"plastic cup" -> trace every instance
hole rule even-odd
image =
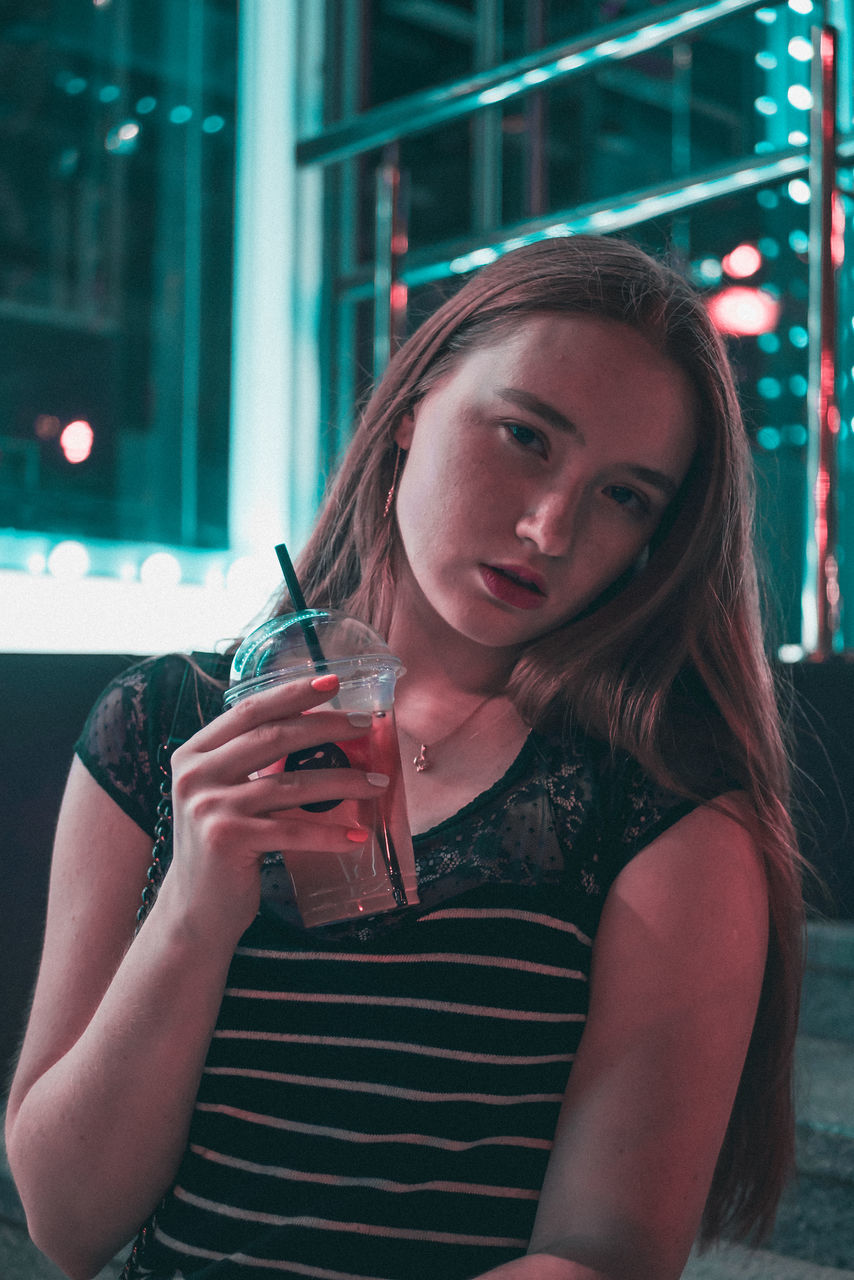
[[[309,676],[333,672],[339,679],[338,693],[315,710],[332,709],[371,717],[363,736],[338,743],[327,743],[294,753],[263,770],[263,774],[313,768],[352,768],[389,775],[389,786],[370,799],[327,801],[302,807],[299,815],[324,823],[332,810],[336,824],[368,830],[368,838],[344,854],[292,849],[265,859],[265,871],[277,864],[276,877],[263,876],[261,890],[286,902],[294,899],[304,926],[310,927],[374,915],[418,903],[417,882],[394,716],[394,686],[404,667],[378,635],[363,622],[337,611],[307,610],[273,619],[248,635],[235,654],[223,706],[227,708],[255,692]],[[282,861],[290,881],[283,893],[280,885]]]

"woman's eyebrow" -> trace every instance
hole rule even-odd
[[[679,487],[675,480],[668,474],[642,465],[630,464],[627,468],[628,472],[636,478],[649,484],[659,489],[667,499],[674,497]]]
[[[582,444],[586,443],[582,432],[575,424],[557,409],[530,392],[520,389],[509,387],[498,388],[498,395],[519,407],[525,409],[536,414],[556,429],[575,436]]]
[[[578,440],[581,445],[586,443],[585,438],[579,427],[557,409],[530,392],[518,388],[505,387],[497,389],[499,396],[508,401],[539,416],[557,430],[570,434]],[[628,464],[627,471],[634,477],[659,489],[668,500],[675,496],[679,486],[672,476],[664,472],[639,464]]]

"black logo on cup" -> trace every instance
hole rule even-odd
[[[284,772],[312,769],[347,768],[352,767],[346,753],[334,743],[326,743],[319,746],[300,750],[292,753],[285,759]],[[301,807],[305,812],[327,812],[343,802],[339,799],[307,804]]]

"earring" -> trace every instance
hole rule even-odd
[[[400,461],[402,451],[399,445],[395,444],[395,457],[393,473],[391,485],[388,491],[383,512],[383,518],[387,520],[392,506],[398,478]]]

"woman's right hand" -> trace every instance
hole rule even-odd
[[[271,851],[306,850],[322,855],[349,852],[366,838],[365,829],[343,823],[338,809],[308,814],[302,806],[324,801],[373,798],[388,779],[356,769],[316,769],[262,772],[293,752],[330,742],[341,743],[364,736],[370,724],[368,717],[320,707],[336,695],[339,680],[332,674],[287,683],[243,698],[177,749],[172,757],[173,861],[161,892],[191,927],[239,938],[259,910],[262,858]]]

